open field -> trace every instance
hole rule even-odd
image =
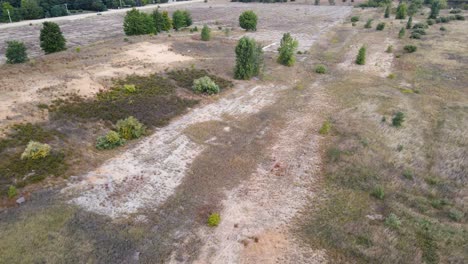
[[[13,35],[26,43],[34,59],[23,65],[0,65],[0,188],[1,193],[0,230],[0,263],[463,263],[466,258],[467,233],[468,117],[468,50],[466,46],[468,22],[456,20],[428,27],[422,39],[400,38],[397,33],[407,20],[384,19],[382,8],[359,9],[348,6],[314,6],[301,1],[283,4],[247,4],[219,2],[184,4],[191,13],[196,26],[209,25],[213,31],[213,40],[201,42],[199,33],[186,30],[153,36],[125,37],[122,29],[123,13],[59,23],[69,43],[69,51],[43,56],[37,46],[39,25],[5,29],[11,35],[0,35],[0,43]],[[264,68],[260,77],[247,81],[232,80],[237,39],[245,35],[258,39],[264,47]],[[115,122],[130,115],[137,117],[148,129],[145,136],[113,150],[102,151],[95,148],[96,138],[114,127]],[[26,170],[18,157],[30,139],[46,142],[54,148],[49,165]],[[276,63],[278,42],[286,31],[299,41],[296,66],[286,67]],[[210,96],[197,94],[191,91],[192,80],[208,74],[221,86],[221,94]],[[237,18],[245,10],[254,10],[259,18],[258,31],[248,33],[239,28]],[[357,50],[363,45],[367,46],[366,65],[355,65]],[[210,213],[220,213],[221,221],[217,227],[208,227],[206,222]],[[4,195],[9,185],[16,185],[20,194],[11,200]],[[392,119],[400,110],[406,117],[401,127],[392,126]],[[411,44],[417,46],[417,52],[407,54],[402,47]],[[315,69],[320,63],[327,68],[326,74],[317,74]],[[121,89],[128,84],[135,85],[136,92],[128,93]],[[15,198],[26,197],[25,204],[14,206]],[[414,23],[425,21],[426,15],[414,15]],[[383,31],[374,30],[379,21],[387,24]],[[374,19],[372,29],[363,26],[368,18]],[[350,16],[359,16],[359,21],[353,27]],[[79,53],[71,47],[81,46]]]

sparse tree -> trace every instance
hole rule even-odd
[[[260,72],[263,61],[263,52],[261,46],[253,39],[246,37],[242,37],[238,42],[235,50],[236,56],[236,63],[234,72],[235,76],[233,76],[237,79],[247,80],[252,78],[253,76],[257,76]]]
[[[28,60],[26,50],[24,43],[17,41],[9,41],[7,42],[7,46],[6,53],[7,63],[12,64],[22,63]]]
[[[362,46],[359,50],[356,60],[356,64],[360,65],[364,65],[366,61],[366,47],[364,46]]]
[[[280,46],[278,50],[279,54],[279,56],[277,60],[280,64],[287,66],[293,66],[295,62],[296,58],[295,57],[296,50],[298,46],[298,41],[292,38],[290,34],[291,33],[285,33],[281,41]]]
[[[43,27],[40,32],[40,46],[45,53],[47,54],[61,51],[66,50],[66,41],[57,23],[51,22],[44,22]]]
[[[396,11],[396,19],[405,19],[407,15],[407,8],[406,4],[402,2],[402,3],[399,4]]]
[[[411,29],[412,25],[412,16],[410,16],[408,20],[406,25],[406,29]]]
[[[211,38],[211,29],[206,25],[204,25],[203,29],[202,27],[201,35],[201,39],[204,41],[209,41]]]
[[[257,15],[252,11],[244,11],[239,18],[239,21],[240,27],[248,31],[256,31],[257,27],[257,23],[258,19]]]

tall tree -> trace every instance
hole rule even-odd
[[[260,72],[263,60],[262,56],[263,54],[261,46],[253,39],[246,37],[242,37],[238,42],[235,50],[236,56],[236,63],[234,72],[235,76],[233,76],[237,79],[247,80],[252,78],[253,76],[257,76]]]

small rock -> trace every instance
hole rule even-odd
[[[378,214],[373,214],[375,215],[366,215],[366,219],[367,218],[371,220],[382,220],[384,219],[382,215]]]
[[[16,200],[16,202],[19,206],[20,205],[26,201],[24,197],[22,196]]]

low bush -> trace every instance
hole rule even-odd
[[[442,26],[443,27],[440,27],[441,32],[442,31],[446,31],[446,28]]]
[[[218,85],[209,77],[205,76],[198,79],[194,80],[192,88],[194,92],[199,93],[205,93],[210,95],[219,93],[220,89]]]
[[[405,117],[404,113],[399,111],[399,112],[396,113],[392,119],[392,125],[395,127],[401,127],[405,119]]]
[[[240,15],[239,20],[240,27],[248,31],[256,31],[257,27],[257,21],[258,19],[256,14],[252,11],[245,11]]]
[[[462,15],[455,15],[455,19],[458,20],[465,20],[465,17]]]
[[[191,15],[188,11],[184,10],[185,11],[180,10],[176,10],[173,14],[172,16],[173,28],[177,31],[182,28],[187,27],[192,25],[192,20]]]
[[[434,25],[435,24],[435,20],[433,19],[429,19],[426,21],[427,25]]]
[[[204,41],[209,41],[211,38],[211,29],[206,25],[204,25],[201,32],[201,39]]]
[[[230,81],[225,79],[209,73],[209,72],[203,69],[199,69],[191,68],[192,69],[187,69],[175,70],[168,72],[169,77],[174,80],[175,80],[177,85],[183,88],[188,89],[192,89],[194,81],[205,76],[207,76],[212,80],[219,86],[220,90],[231,88],[234,84]]]
[[[373,191],[371,193],[372,196],[378,199],[383,200],[385,195],[384,192],[384,188],[382,186],[378,186],[376,187],[375,187]]]
[[[410,36],[410,38],[415,39],[421,39],[421,34],[420,34],[416,32],[412,32]]]
[[[386,53],[392,53],[393,51],[393,45],[389,45],[386,50]]]
[[[41,159],[46,157],[50,154],[51,148],[48,144],[44,144],[34,141],[30,141],[21,156],[21,159],[33,159],[31,160]]]
[[[145,134],[146,128],[146,127],[135,118],[131,116],[127,118],[122,120],[117,121],[116,125],[116,129],[121,138],[126,139],[124,140],[129,140],[138,138]]]
[[[454,9],[449,12],[449,13],[454,14],[458,14],[462,12],[462,10],[458,8],[456,9]]]
[[[372,28],[372,23],[373,19],[368,19],[364,27],[365,28]]]
[[[322,126],[319,131],[319,134],[324,135],[325,135],[329,133],[331,129],[331,125],[330,121],[326,120],[322,125]]]
[[[125,140],[120,137],[119,133],[118,133],[114,131],[109,131],[107,134],[98,138],[96,144],[96,148],[102,150],[112,149],[125,144]]]
[[[359,20],[359,16],[355,16],[351,17],[351,22],[358,22]]]
[[[125,16],[123,25],[124,33],[129,36],[132,35],[143,35],[153,33],[157,33],[156,27],[152,16],[151,16],[134,8],[131,10],[126,12],[126,16]]]
[[[28,59],[25,46],[24,43],[17,41],[8,41],[7,43],[7,47],[5,55],[7,59],[6,62],[9,64],[14,64],[26,62]]]
[[[135,93],[136,91],[136,86],[132,84],[124,84],[123,88],[126,93]]]
[[[14,198],[17,194],[17,190],[15,186],[11,185],[10,185],[8,189],[7,195],[9,199]]]
[[[385,28],[385,24],[386,23],[382,22],[378,24],[376,28],[376,30],[381,31]]]
[[[404,50],[409,53],[412,53],[416,51],[417,49],[417,47],[413,45],[406,45],[405,47],[404,45]]]
[[[327,70],[326,66],[322,65],[317,65],[315,69],[315,72],[320,74],[324,74],[328,71]]]
[[[426,35],[426,31],[422,28],[417,28],[412,31],[413,35],[415,33],[422,35]]]
[[[212,213],[208,218],[207,222],[208,226],[213,227],[214,227],[218,226],[221,220],[220,214],[218,213]]]
[[[412,28],[415,29],[419,29],[417,28],[423,29],[427,29],[428,27],[428,25],[424,23],[417,23],[415,24],[414,24]]]
[[[364,65],[366,60],[366,47],[364,46],[362,46],[359,50],[356,60],[356,64],[360,65]]]
[[[394,229],[398,229],[400,227],[401,223],[401,221],[394,213],[390,213],[390,214],[385,220],[385,225],[389,227]]]
[[[298,42],[295,38],[294,40],[289,33],[285,33],[282,38],[280,43],[280,47],[278,49],[279,55],[277,61],[279,63],[286,66],[292,66],[294,65],[296,60],[295,55],[298,46]]]

